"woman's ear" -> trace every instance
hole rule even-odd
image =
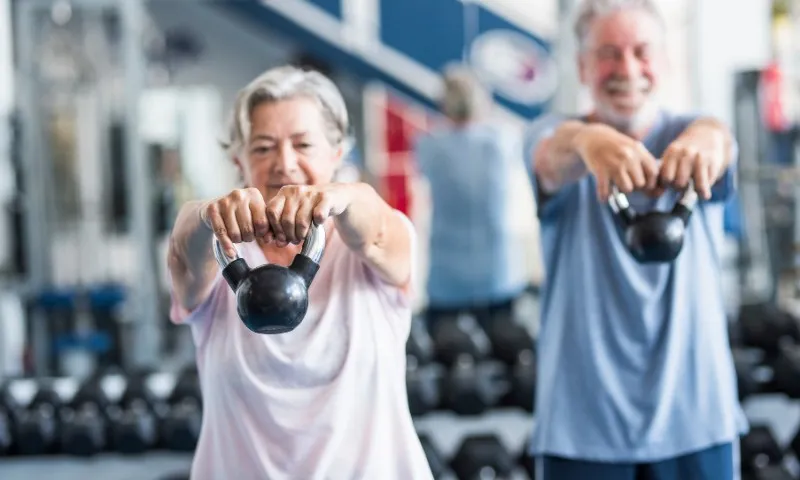
[[[233,156],[232,158],[232,162],[238,174],[240,182],[244,182],[244,168],[242,163],[238,156]]]

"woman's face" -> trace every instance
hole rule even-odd
[[[251,117],[251,129],[248,142],[244,147],[241,157],[235,160],[242,173],[246,186],[258,188],[266,200],[272,198],[282,186],[291,184],[298,185],[315,185],[329,183],[342,158],[342,148],[331,145],[326,134],[326,128],[321,110],[316,102],[306,97],[298,97],[279,101],[262,103],[253,110]]]

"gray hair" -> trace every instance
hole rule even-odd
[[[440,108],[447,117],[457,121],[466,121],[471,120],[485,113],[490,106],[492,101],[491,92],[483,86],[471,69],[462,65],[450,65],[443,70],[443,90],[440,100]]]
[[[627,10],[638,9],[650,14],[664,31],[666,30],[666,23],[661,12],[653,0],[583,0],[578,8],[574,25],[574,32],[580,49],[583,49],[592,23],[596,18],[617,12],[621,10]]]
[[[231,116],[226,137],[221,143],[230,156],[235,156],[247,142],[251,126],[251,116],[254,109],[260,104],[300,97],[305,97],[314,100],[320,108],[326,129],[326,136],[331,144],[336,147],[343,147],[346,155],[351,143],[349,117],[344,99],[338,88],[328,77],[314,70],[305,70],[292,66],[282,66],[267,70],[253,80],[238,93]]]

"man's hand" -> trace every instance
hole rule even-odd
[[[663,155],[659,176],[660,184],[664,186],[670,186],[680,190],[685,189],[692,179],[694,187],[700,197],[706,200],[711,199],[711,188],[722,174],[730,161],[730,147],[731,137],[726,128],[717,121],[706,119],[701,119],[692,124],[676,139],[668,146]]]
[[[638,189],[652,190],[656,186],[658,175],[658,165],[657,161],[641,142],[623,134],[608,126],[600,124],[588,124],[574,137],[574,142],[577,152],[583,160],[587,168],[596,177],[599,199],[604,202],[609,196],[612,182],[622,193],[629,193]]]
[[[299,244],[303,242],[310,229],[312,222],[321,226],[327,218],[340,215],[345,212],[352,200],[353,189],[351,184],[327,184],[316,186],[293,185],[282,187],[277,194],[266,205],[266,216],[270,228],[265,237],[268,242],[273,241],[280,247],[290,244]]]

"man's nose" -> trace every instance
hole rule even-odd
[[[641,74],[641,63],[639,59],[633,51],[627,50],[622,53],[622,54],[618,63],[618,73],[628,78],[638,78]]]

